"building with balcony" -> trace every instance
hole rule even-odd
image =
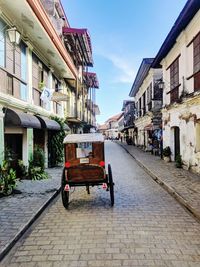
[[[91,50],[91,45],[89,36],[86,30],[80,32],[75,29],[71,29],[68,22],[60,1],[41,0],[22,0],[19,5],[17,1],[14,2],[10,0],[4,1],[0,0],[1,7],[0,28],[0,78],[0,164],[4,157],[4,152],[7,147],[14,152],[16,159],[22,159],[26,166],[32,155],[34,146],[37,145],[44,149],[45,155],[46,166],[53,166],[53,149],[51,145],[52,137],[61,129],[60,125],[54,118],[62,118],[65,122],[65,129],[76,133],[84,119],[86,98],[87,100],[89,88],[85,84],[83,76],[84,69],[93,64]],[[94,102],[93,96],[92,113],[96,115],[97,106]],[[49,101],[45,101],[42,97],[44,90],[47,92]],[[91,116],[92,123],[95,123],[95,119]],[[73,45],[74,43],[77,49],[75,51]],[[13,28],[13,20],[16,24]]]
[[[159,82],[162,77],[162,70],[160,67],[156,68],[152,67],[153,58],[144,58],[141,64],[129,94],[130,97],[134,97],[135,104],[134,121],[135,126],[132,132],[133,139],[133,143],[144,148],[144,149],[148,149],[149,140],[154,141],[154,145],[158,148],[158,144],[156,138],[156,132],[160,129],[162,120],[161,116],[162,98],[162,91],[159,87]]]
[[[162,110],[163,116],[163,147],[170,146],[172,153],[172,160],[175,160],[176,156],[180,154],[182,158],[185,167],[200,173],[200,0],[189,0],[186,4],[166,38],[153,62],[153,68],[162,65],[164,86],[163,103],[164,106]]]
[[[136,134],[135,129],[135,122],[134,124],[135,116],[135,102],[132,100],[124,100],[122,110],[124,114],[123,117],[123,121],[124,123],[122,132],[125,134],[123,135],[132,139],[130,140],[134,140],[134,135]]]

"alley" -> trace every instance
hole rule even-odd
[[[68,212],[63,208],[60,197],[49,207],[7,256],[3,262],[3,266],[72,266],[76,267],[81,266],[157,266],[199,266],[200,260],[200,224],[173,199],[166,191],[153,181],[124,149],[114,142],[106,141],[106,163],[111,163],[115,185],[115,206],[111,209],[109,193],[97,187],[91,188],[91,194],[87,195],[85,188],[79,188],[70,194],[70,204]]]

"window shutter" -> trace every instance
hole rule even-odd
[[[199,33],[194,40],[193,45],[193,53],[194,57],[193,59],[193,63],[194,67],[193,65],[195,75],[194,76],[194,91],[200,90],[200,33]]]
[[[19,99],[20,99],[20,85],[21,85],[19,80],[18,80],[14,78],[13,79],[13,88],[14,88],[13,92],[13,96]]]
[[[0,85],[0,92],[7,93],[7,84],[6,86],[7,82],[6,84],[7,79],[7,75],[6,72],[0,69],[0,82],[1,80]]]
[[[20,78],[21,76],[21,52],[20,47],[17,46],[15,49],[15,68],[14,72],[15,70],[15,75]]]
[[[34,57],[33,56],[32,64],[32,68],[33,84],[33,88],[38,89],[39,79],[39,71],[38,60]]]
[[[46,87],[48,87],[48,72],[45,70],[43,70],[43,80]]]
[[[6,68],[9,72],[13,74],[14,72],[14,51],[13,46],[10,42],[8,36],[6,36]]]

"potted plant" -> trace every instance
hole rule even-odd
[[[170,158],[171,154],[171,150],[169,146],[168,146],[164,148],[163,151],[163,157],[164,161],[169,162],[171,161],[171,156]]]

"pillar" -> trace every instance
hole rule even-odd
[[[27,152],[28,150],[27,157],[29,161],[32,157],[33,155],[33,129],[31,128],[27,128]]]
[[[4,147],[5,149],[4,142],[4,114],[1,106],[0,109],[0,164],[2,164],[2,162],[4,159]]]

